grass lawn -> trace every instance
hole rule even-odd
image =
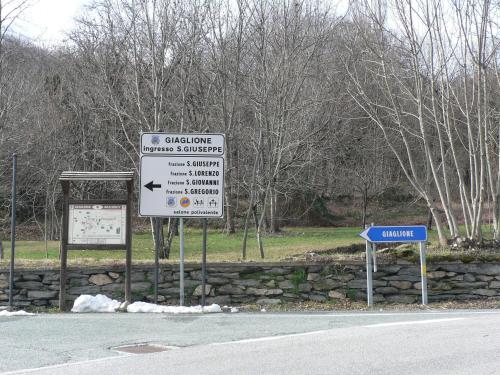
[[[360,228],[352,227],[321,228],[317,227],[284,228],[282,234],[264,237],[265,261],[277,261],[293,255],[310,251],[324,250],[364,242],[359,236]],[[218,230],[209,230],[207,258],[209,262],[237,261],[241,259],[242,232],[229,236]],[[46,258],[44,241],[16,241],[16,259],[19,264],[34,262],[40,264],[57,264],[59,253],[59,241],[52,241],[48,242],[48,258]],[[125,256],[123,251],[97,251],[93,250],[79,251],[75,250],[68,253],[69,263],[86,263],[105,262],[106,260],[123,261]],[[150,233],[133,235],[133,261],[154,261],[153,244]],[[186,228],[185,237],[185,261],[201,261],[201,249],[202,233],[201,229]],[[254,232],[250,232],[247,244],[247,261],[261,261]],[[176,262],[179,258],[179,238],[175,237],[170,260]],[[0,264],[6,267],[10,254],[10,242],[3,241],[5,258]],[[432,244],[437,244],[437,234],[431,230],[429,237]]]

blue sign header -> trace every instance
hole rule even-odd
[[[373,243],[403,242],[420,242],[427,241],[427,230],[426,226],[421,225],[417,226],[373,226],[366,229],[361,233],[359,235],[366,240]]]

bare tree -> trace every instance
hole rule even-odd
[[[443,3],[430,0],[420,3],[398,0],[391,2],[391,14],[402,28],[396,29],[387,25],[368,4],[364,3],[365,14],[356,20],[358,35],[363,42],[359,52],[347,46],[351,51],[351,62],[346,62],[346,67],[352,83],[350,90],[352,97],[382,131],[388,145],[397,158],[404,173],[415,190],[424,198],[433,214],[441,244],[447,243],[437,206],[432,197],[431,186],[435,189],[452,238],[460,237],[457,215],[453,208],[454,196],[452,181],[457,181],[467,237],[480,240],[488,159],[488,121],[483,114],[485,110],[484,93],[488,91],[484,78],[486,27],[490,19],[488,13],[488,2],[476,3],[465,9],[457,9],[454,26],[461,25],[460,39],[464,44],[456,46],[449,37],[454,31],[444,16]],[[431,172],[433,185],[425,184],[424,168],[420,168],[415,146],[420,149]],[[469,157],[469,183],[465,183],[462,171],[464,167],[459,155],[465,151]],[[467,24],[473,23],[480,32],[476,37],[464,28],[462,17],[467,17]],[[457,99],[460,86],[464,90],[465,100]],[[396,142],[403,142],[404,150],[398,149]],[[471,66],[473,74],[469,70],[469,61],[474,61]],[[470,13],[474,9],[476,13],[474,17]],[[458,85],[461,79],[465,85]]]

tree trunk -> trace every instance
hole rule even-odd
[[[496,195],[495,200],[496,201],[494,205],[494,238],[497,242],[500,238],[500,195]]]
[[[427,230],[432,230],[433,217],[432,212],[429,208],[427,222]]]
[[[254,163],[252,173],[252,179],[250,187],[250,199],[244,225],[244,231],[242,247],[242,259],[246,260],[247,241],[249,224],[250,220],[250,216],[253,210],[255,210],[254,203],[255,195],[254,191],[256,178],[257,178],[257,168],[259,160],[259,154],[257,151]],[[259,142],[258,140],[257,150],[259,150],[261,145],[262,137],[262,131],[259,136]]]
[[[166,239],[163,240],[163,246],[161,254],[160,254],[162,259],[169,259],[170,257],[171,248],[172,242],[176,232],[178,229],[178,219],[173,218],[169,218],[167,230],[167,235]]]
[[[447,246],[447,239],[444,233],[443,229],[443,225],[441,219],[440,219],[438,210],[433,201],[429,203],[429,208],[432,214],[438,235],[439,242],[441,246]]]
[[[366,187],[363,192],[362,212],[362,228],[366,228],[367,209],[368,199],[368,192]]]
[[[226,139],[226,164],[224,180],[225,188],[224,193],[225,197],[226,215],[226,228],[227,234],[235,234],[234,210],[233,201],[232,187],[232,158],[230,146],[229,141],[229,136]]]
[[[48,251],[48,227],[47,229],[48,223],[48,196],[46,195],[44,211],[44,239],[45,253],[47,260],[49,256]]]
[[[246,258],[247,243],[248,233],[249,226],[250,216],[253,210],[253,204],[252,200],[251,200],[249,208],[248,208],[244,224],[244,230],[242,246],[242,259],[245,260]]]
[[[152,236],[153,242],[153,246],[155,250],[157,247],[157,229],[156,218],[154,217],[150,217],[151,234]]]
[[[262,216],[260,221],[258,218],[256,206],[255,204],[252,208],[256,229],[256,236],[259,248],[260,255],[263,260],[265,256],[264,252],[264,249],[261,236],[262,220]]]
[[[163,245],[163,218],[155,217],[154,219],[153,217],[154,227],[154,234],[153,232],[154,239],[154,243],[155,253],[157,252],[159,257],[161,257],[162,253]]]
[[[232,196],[230,189],[227,184],[224,192],[225,198],[225,204],[226,208],[225,212],[226,216],[226,228],[227,234],[233,234],[236,232],[235,229],[234,217],[233,213]]]
[[[278,215],[278,202],[276,190],[274,186],[272,188],[271,186],[270,205],[270,232],[273,233],[279,233],[280,231],[280,225]]]

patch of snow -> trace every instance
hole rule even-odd
[[[266,311],[265,307],[264,309],[263,307],[260,311],[263,313],[267,312]]]
[[[3,310],[1,311],[0,312],[0,317],[5,316],[29,316],[36,315],[33,313],[29,313],[23,310],[17,311],[13,311],[11,312],[7,310]]]
[[[239,309],[235,307],[231,307],[231,308],[230,312],[233,313],[238,313],[239,311]]]
[[[203,307],[203,312],[206,313],[222,313],[222,311],[221,307],[217,304],[211,304],[211,305]]]
[[[104,295],[99,294],[95,296],[87,295],[80,295],[74,302],[73,309],[72,307],[71,311],[77,313],[100,312],[115,312],[120,306],[120,302],[113,300],[108,297]]]
[[[203,307],[199,305],[190,307],[180,306],[171,306],[159,305],[143,302],[135,302],[127,306],[127,312],[132,313],[165,313],[178,314],[201,313],[218,313],[222,312],[222,311],[219,305],[215,304],[208,306]]]
[[[143,302],[135,302],[131,304],[121,303],[119,301],[113,300],[104,295],[99,294],[95,296],[87,295],[80,295],[75,301],[71,311],[76,313],[97,312],[114,312],[126,306],[126,311],[130,313],[164,313],[179,314],[202,313],[219,313],[223,311],[220,306],[216,304],[203,307],[199,305],[190,307],[178,306],[171,306],[159,305]]]
[[[222,312],[222,310],[218,304],[213,304],[209,306],[204,306],[203,308],[203,312],[206,313],[218,313]]]

